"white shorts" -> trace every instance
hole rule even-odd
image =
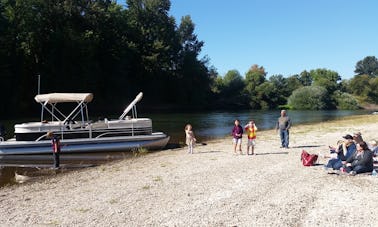
[[[233,138],[233,143],[236,144],[240,145],[242,142],[242,138]]]
[[[256,144],[255,139],[248,139],[247,147],[248,146],[255,146]]]

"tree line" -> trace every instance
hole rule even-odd
[[[41,75],[41,93],[52,92],[92,92],[95,96],[93,107],[98,111],[118,111],[123,109],[125,105],[141,91],[145,94],[143,103],[153,107],[169,107],[183,104],[205,106],[210,96],[211,70],[206,59],[197,59],[204,43],[198,40],[194,32],[195,26],[190,16],[184,16],[178,26],[174,17],[169,16],[170,0],[127,0],[125,7],[112,0],[0,0],[0,53],[1,97],[8,97],[0,106],[0,112],[6,116],[27,111],[34,106],[33,99],[37,92],[37,75]]]
[[[314,110],[335,109],[347,109],[352,110],[366,107],[372,104],[374,105],[378,104],[378,61],[376,57],[372,56],[368,56],[357,62],[355,70],[356,75],[351,80],[342,80],[340,76],[337,72],[323,68],[306,71],[287,77],[280,75],[274,75],[267,78],[267,73],[263,66],[253,65],[243,77],[237,70],[229,70],[224,77],[217,77],[212,88],[213,91],[218,97],[219,104],[224,104],[235,107],[246,107],[254,109],[272,109],[277,108],[300,109]]]
[[[272,109],[284,105],[294,108],[351,108],[365,102],[377,102],[377,95],[376,91],[378,66],[376,58],[370,55],[356,65],[356,76],[348,81],[342,81],[338,73],[324,69],[318,69],[285,78],[281,74],[268,77],[263,66],[253,65],[243,78],[238,71],[231,70],[224,76],[219,75],[207,57],[199,58],[204,42],[199,40],[195,32],[195,25],[190,16],[181,17],[179,24],[169,13],[171,4],[169,0],[126,0],[124,6],[112,0],[0,0],[0,94],[3,100],[0,104],[0,113],[3,118],[14,116],[30,116],[29,111],[40,108],[32,101],[37,92],[37,75],[41,78],[41,93],[56,92],[91,92],[95,94],[94,105],[90,106],[96,112],[122,111],[124,107],[139,91],[143,91],[145,95],[143,106],[157,110],[233,108]],[[300,95],[307,92],[324,98],[322,105],[317,103],[301,104]]]

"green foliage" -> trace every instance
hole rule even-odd
[[[371,88],[367,95],[368,97],[368,101],[373,103],[378,104],[378,77],[374,77],[376,78],[371,78],[369,81],[369,87]]]
[[[377,104],[378,102],[378,89],[377,91],[378,83],[378,77],[375,77],[364,74],[365,75],[357,75],[351,79],[347,85],[346,84],[347,91],[355,96],[359,97],[359,99],[363,102],[373,103]]]
[[[313,80],[310,73],[306,71],[302,71],[304,72],[301,72],[299,78],[298,78],[303,86],[311,86],[313,82]]]
[[[213,87],[213,91],[217,92],[216,102],[216,106],[222,107],[220,106],[233,107],[242,107],[245,105],[244,102],[245,99],[243,95],[243,90],[245,86],[245,82],[240,74],[237,70],[229,70],[223,78],[219,77],[215,79],[215,86]]]
[[[357,75],[353,78],[351,79],[349,84],[348,86],[348,90],[350,93],[358,96],[367,97],[368,94],[370,90],[369,83],[369,81],[371,77],[369,75],[363,74],[365,75]]]
[[[359,75],[363,75],[365,74],[371,76],[378,76],[378,59],[374,56],[367,56],[362,60],[358,61],[355,68],[355,73],[357,73]]]
[[[140,91],[144,92],[146,97],[143,103],[150,106],[167,103],[185,106],[206,106],[212,96],[211,88],[214,77],[213,69],[208,67],[208,58],[197,59],[204,43],[198,40],[194,31],[196,27],[189,16],[183,17],[179,26],[169,14],[171,4],[169,0],[128,0],[126,8],[111,0],[80,0],[74,1],[52,0],[0,0],[0,73],[2,81],[7,81],[0,85],[0,95],[12,97],[11,103],[0,103],[0,111],[9,117],[11,110],[17,113],[25,112],[35,105],[30,101],[36,93],[37,75],[41,75],[41,92],[93,92],[96,96],[96,112],[119,111],[119,103],[127,103],[129,99]]]
[[[256,95],[259,101],[259,106],[263,109],[272,109],[276,108],[280,105],[286,104],[286,100],[289,95],[290,95],[287,84],[287,80],[281,75],[274,75],[276,76],[271,76],[268,81],[266,81],[256,87]]]
[[[209,60],[205,58],[198,60],[198,56],[204,44],[204,42],[198,40],[194,30],[195,26],[189,15],[181,18],[181,22],[177,32],[179,37],[181,49],[178,53],[178,63],[176,66],[178,75],[180,75],[177,82],[179,86],[175,86],[175,94],[188,104],[192,105],[196,105],[200,104],[204,106],[208,104],[211,92],[212,79],[210,70],[206,66]],[[192,92],[194,88],[196,92]]]
[[[354,110],[359,109],[359,107],[357,99],[352,95],[348,93],[337,91],[336,91],[333,96],[336,103],[337,109],[348,110]]]
[[[324,87],[318,86],[307,86],[298,89],[294,91],[288,100],[288,105],[292,107],[293,109],[314,110],[322,110],[326,109],[330,107],[330,101],[328,97],[328,93],[326,89]]]
[[[341,79],[341,78],[338,73],[330,70],[324,69],[315,69],[317,70],[312,70],[310,71],[310,75],[313,80],[313,81],[312,85],[324,87],[328,92],[330,94],[331,94],[336,91],[339,87],[338,83]]]
[[[302,82],[302,80],[299,75],[295,75],[291,76],[286,79],[287,81],[287,94],[288,96],[295,90],[303,86],[311,86],[309,85],[303,85],[307,83],[308,82]]]
[[[312,104],[302,106],[319,109],[332,107],[349,108],[354,105],[344,93],[348,92],[364,102],[378,103],[377,85],[378,60],[373,56],[368,56],[356,64],[356,76],[349,81],[341,81],[338,73],[325,69],[317,69],[300,73],[286,78],[281,75],[274,75],[267,79],[267,73],[264,67],[254,64],[243,77],[235,70],[230,70],[223,78],[217,74],[215,67],[209,66],[210,59],[206,57],[199,59],[204,43],[200,41],[195,33],[195,24],[189,15],[181,18],[180,23],[176,25],[176,19],[169,15],[171,4],[170,0],[126,0],[126,7],[119,4],[114,0],[0,0],[0,86],[0,97],[7,97],[8,102],[0,102],[0,111],[5,118],[20,113],[28,114],[38,110],[36,105],[31,101],[37,92],[37,75],[41,75],[41,92],[92,92],[97,96],[93,111],[98,113],[119,111],[119,105],[126,103],[140,91],[145,93],[144,105],[154,108],[170,107],[201,108],[235,108],[272,109],[286,104],[289,96],[295,97],[298,91],[314,90],[307,95],[321,97],[321,101],[311,100]],[[325,88],[328,99],[323,98]],[[297,105],[293,108],[303,108]]]
[[[253,109],[259,109],[261,108],[259,96],[261,97],[261,93],[260,96],[257,91],[257,87],[262,84],[266,81],[266,73],[264,68],[255,64],[256,65],[252,65],[252,66],[246,74],[245,77],[245,82],[246,86],[245,87],[245,91],[246,95],[250,101],[249,102],[249,106]]]

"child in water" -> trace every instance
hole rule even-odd
[[[195,139],[194,133],[192,129],[192,126],[189,124],[188,123],[185,127],[186,141],[187,146],[188,144],[188,153],[193,154],[193,150],[195,142],[196,142],[196,137]]]
[[[241,143],[242,143],[242,139],[243,129],[240,125],[240,123],[238,119],[236,119],[234,123],[235,124],[232,130],[233,141],[234,149],[234,154],[237,154],[237,150],[236,152],[237,146],[239,149],[240,154],[242,154]]]
[[[256,143],[255,141],[256,139],[256,134],[257,128],[254,121],[252,119],[245,127],[245,132],[246,132],[248,137],[247,148],[247,155],[250,155],[249,150],[250,147],[251,149],[251,155],[254,155],[254,147]]]

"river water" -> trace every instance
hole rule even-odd
[[[192,113],[177,113],[149,114],[139,113],[139,117],[147,117],[152,119],[154,131],[163,131],[171,137],[170,141],[170,145],[184,144],[184,128],[186,124],[190,123],[193,127],[194,132],[198,141],[201,142],[224,137],[230,134],[234,124],[234,119],[239,119],[242,125],[246,124],[249,120],[253,119],[260,130],[264,130],[273,129],[280,114],[280,111],[239,111],[235,112],[214,112]],[[30,155],[28,156],[0,156],[0,187],[6,185],[15,183],[15,173],[31,176],[32,175],[51,174],[53,170],[48,170],[53,162],[52,155]],[[73,169],[90,166],[121,159],[131,157],[135,154],[128,152],[110,152],[104,153],[73,155],[61,154],[61,164],[68,167],[64,169]],[[369,111],[360,110],[356,111],[288,111],[288,114],[292,121],[293,126],[300,124],[305,124],[326,121],[341,118],[345,116],[369,114]],[[8,133],[12,131],[12,125],[16,123],[20,123],[25,121],[6,121],[8,122],[0,122],[5,125]],[[54,174],[62,172],[63,170],[53,171]]]
[[[250,119],[254,120],[259,130],[273,129],[280,115],[280,111],[242,111],[238,112],[217,112],[195,113],[187,113],[155,114],[147,116],[153,119],[153,126],[155,131],[163,131],[171,136],[170,143],[184,143],[184,128],[187,123],[190,123],[193,127],[194,132],[197,138],[204,141],[223,137],[229,135],[234,125],[234,120],[239,119],[242,125],[247,124]],[[352,111],[342,110],[337,111],[289,111],[287,112],[292,121],[293,126],[300,124],[304,124],[327,121],[337,119],[346,116],[368,114],[372,111],[360,110],[354,110]]]

